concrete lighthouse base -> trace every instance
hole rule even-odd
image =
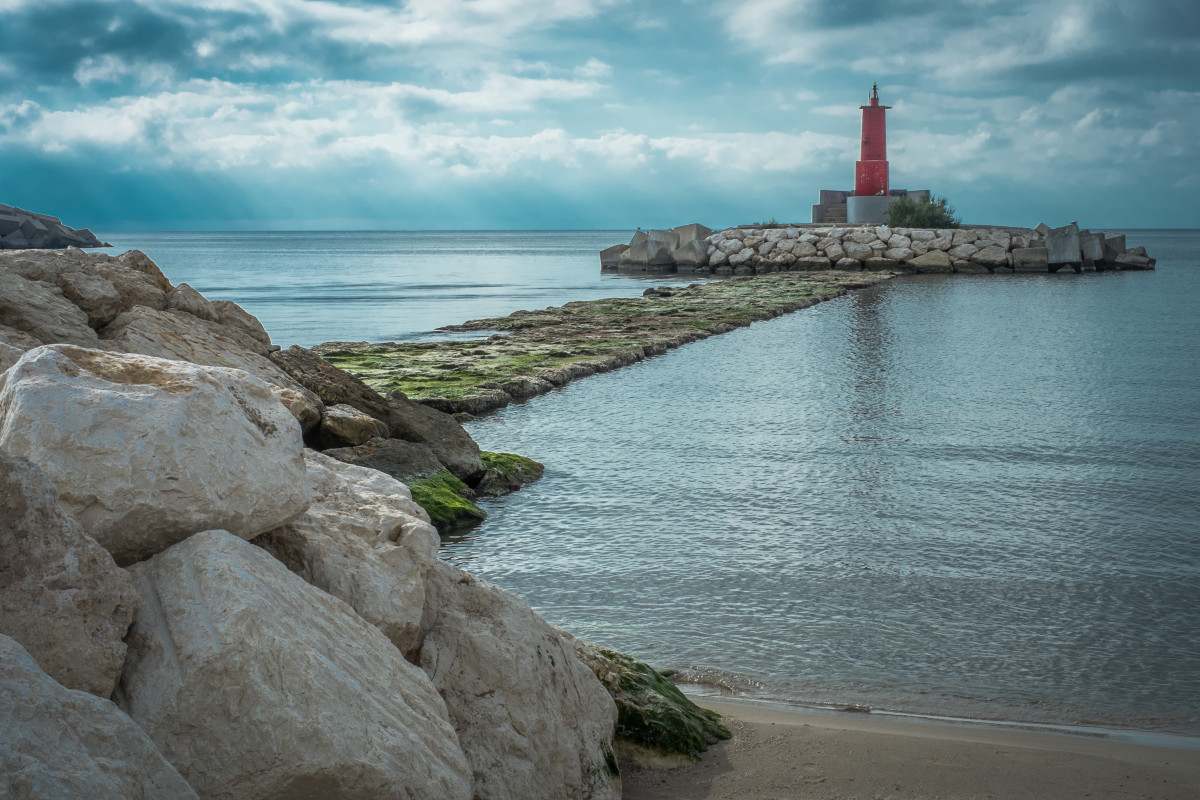
[[[847,209],[847,224],[859,224],[882,223],[886,217],[888,204],[897,198],[893,196],[851,196],[846,199]]]

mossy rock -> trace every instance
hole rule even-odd
[[[486,512],[465,496],[470,494],[470,489],[460,480],[444,468],[434,473],[408,482],[413,501],[425,509],[440,534],[475,524],[487,517]]]
[[[618,721],[615,734],[618,755],[635,766],[652,768],[679,766],[696,761],[709,746],[732,736],[716,712],[701,708],[688,699],[663,673],[646,663],[626,654],[573,639],[576,653],[611,693],[618,707]]]
[[[484,496],[501,496],[517,490],[526,484],[540,479],[544,473],[544,465],[532,459],[520,455],[507,453],[497,453],[484,451],[480,453],[485,472],[484,476],[476,487],[477,494]]]

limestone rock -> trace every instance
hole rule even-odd
[[[486,470],[484,477],[476,487],[477,495],[499,497],[514,492],[527,484],[540,479],[544,474],[545,468],[543,464],[527,457],[516,454],[485,452],[483,456]]]
[[[956,247],[960,245],[969,244],[973,244],[979,237],[976,231],[972,230],[958,229],[953,232],[952,242],[952,246]]]
[[[851,239],[843,242],[842,246],[846,257],[860,262],[865,260],[874,256],[874,252],[869,245]]]
[[[1008,231],[1002,230],[993,230],[988,232],[987,237],[988,242],[1006,251],[1010,248],[1013,236]]]
[[[265,552],[223,531],[206,531],[132,567],[143,604],[128,638],[130,651],[117,700],[201,796],[215,800],[255,800],[259,798],[394,798],[439,800],[471,797],[471,773],[447,718],[445,705],[424,675],[405,660],[391,642],[338,599],[305,583]]]
[[[400,392],[393,392],[384,398],[356,377],[330,364],[313,351],[297,346],[270,354],[270,359],[290,376],[316,394],[328,405],[344,403],[387,423],[391,436],[409,441],[429,445],[444,466],[456,476],[469,484],[476,483],[483,473],[478,446],[462,426],[449,414],[424,404],[416,403]],[[498,386],[496,391],[505,394],[504,402],[486,406],[486,411],[511,402],[513,394]]]
[[[800,258],[816,256],[818,252],[817,248],[814,243],[806,242],[798,242],[792,248],[793,254]]]
[[[907,247],[892,247],[884,252],[883,257],[898,262],[903,262],[908,260],[914,256],[914,252]],[[892,239],[902,239],[907,237],[901,237],[893,236]]]
[[[42,345],[40,341],[25,332],[0,324],[0,373],[2,373],[17,362],[23,353]]]
[[[730,255],[728,259],[729,265],[736,268],[746,266],[756,254],[755,250],[749,247],[743,247],[740,251],[735,254]]]
[[[259,320],[235,302],[224,300],[215,300],[210,302],[212,309],[218,314],[219,320],[223,325],[237,329],[264,345],[270,345],[271,341],[269,335]]]
[[[420,664],[444,698],[475,777],[475,797],[479,800],[506,798],[619,798],[620,784],[611,742],[617,711],[610,696],[559,633],[517,597],[439,561],[427,584],[427,629],[420,653]]]
[[[115,319],[121,310],[121,295],[109,280],[83,271],[64,271],[59,275],[58,285],[64,296],[87,315],[89,327],[99,329]]]
[[[932,247],[944,251],[949,251],[953,246],[951,237],[942,237],[940,236],[931,242]]]
[[[57,492],[47,477],[35,466],[0,449],[0,633],[14,638],[35,658],[41,668],[66,688],[82,690],[106,698],[110,697],[120,675],[126,650],[123,640],[137,607],[130,574],[116,566],[110,554],[86,534],[59,508]]]
[[[347,603],[362,617],[383,632],[403,653],[412,654],[418,645],[422,611],[425,600],[425,579],[436,561],[440,538],[423,510],[412,501],[408,487],[374,468],[344,463],[311,450],[305,453],[314,494],[308,510],[296,519],[255,539],[253,543],[267,550],[306,581]]]
[[[728,256],[737,254],[743,247],[742,240],[734,238],[722,239],[717,245],[718,249]]]
[[[894,233],[886,240],[889,249],[909,248],[912,243],[912,239],[907,236],[901,235],[898,233]]]
[[[969,260],[977,264],[990,267],[1003,266],[1008,266],[1008,255],[1005,249],[997,245],[990,245],[974,253]]]
[[[292,378],[267,358],[268,350],[261,342],[235,328],[225,326],[178,311],[161,311],[148,308],[136,308],[120,315],[100,332],[102,338],[121,351],[184,361],[200,365],[241,369],[271,384],[296,391],[306,398],[308,407],[306,414],[320,414],[323,407],[320,398]]]
[[[195,317],[213,322],[220,322],[220,315],[206,298],[187,283],[181,283],[165,295],[164,302],[165,309],[185,311]]]
[[[0,634],[0,797],[22,800],[50,798],[69,800],[128,800],[132,798],[153,798],[157,800],[197,800],[196,794],[138,726],[112,703],[87,693],[65,688],[41,670],[32,658],[17,642]]]
[[[840,243],[833,243],[824,248],[825,255],[833,262],[839,261],[847,256],[843,247]]]
[[[117,260],[122,265],[149,278],[164,293],[170,292],[173,286],[155,262],[142,251],[134,249],[121,254]]]
[[[948,251],[949,256],[953,259],[958,259],[967,260],[974,256],[977,251],[977,249],[973,243],[957,244]]]
[[[922,255],[932,249],[931,242],[918,240],[914,240],[911,245],[911,249],[914,255]]]
[[[117,290],[121,298],[121,311],[128,311],[140,306],[156,310],[165,308],[166,294],[161,285],[153,276],[132,267],[132,263],[119,260],[115,262],[103,261],[87,265],[86,270],[90,273],[106,279]]]
[[[862,265],[860,261],[847,257],[845,257],[838,260],[835,267],[840,270],[851,270],[860,269]]]
[[[910,237],[914,242],[919,241],[929,242],[937,238],[937,234],[935,231],[926,229],[913,229],[910,233]]]
[[[868,245],[879,238],[873,229],[859,229],[855,229],[849,233],[847,237],[843,239],[843,245],[848,244],[847,239],[851,242],[864,245]]]
[[[196,532],[219,526],[248,539],[302,514],[308,503],[299,426],[264,383],[243,372],[129,354],[108,353],[65,345],[51,345],[32,350],[0,378],[0,446],[35,463],[59,489],[61,507],[123,565],[143,559]]]
[[[949,255],[941,250],[931,250],[923,255],[914,257],[907,262],[907,266],[916,269],[921,272],[951,272],[952,266],[952,261]]]
[[[728,253],[718,248],[710,255],[708,265],[713,268],[723,266],[728,264]]]
[[[38,281],[29,280],[0,265],[0,324],[23,332],[45,343],[65,342],[87,347],[101,347],[96,333],[88,324],[88,316],[62,294],[61,290]]]
[[[808,256],[804,257],[797,257],[795,263],[796,270],[827,270],[831,268],[831,263],[829,258],[818,256]]]
[[[389,428],[387,424],[345,403],[326,407],[318,431],[318,447],[339,446],[357,446],[371,439],[388,436]]]
[[[769,255],[774,250],[779,250],[776,241],[770,240],[765,240],[756,248],[758,255],[765,256]]]
[[[323,451],[322,455],[335,459],[344,463],[366,467],[382,472],[403,483],[433,474],[444,467],[428,445],[391,438],[376,438],[354,447],[333,448]]]

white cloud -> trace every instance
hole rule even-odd
[[[135,77],[141,86],[164,85],[170,81],[174,72],[168,64],[144,63],[132,64],[113,54],[105,54],[98,57],[85,57],[77,65],[73,75],[78,84],[85,87],[96,82],[116,83],[130,77]]]

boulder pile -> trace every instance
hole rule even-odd
[[[68,247],[111,247],[106,243],[102,242],[88,229],[75,230],[63,225],[59,218],[27,211],[0,203],[0,249],[26,249],[33,248],[60,249]]]
[[[1153,269],[1155,264],[1142,247],[1126,248],[1124,234],[1081,231],[1074,222],[1062,227],[1013,228],[1001,227],[943,229],[890,228],[886,226],[833,226],[811,225],[729,228],[715,232],[695,224],[664,231],[636,232],[629,245],[618,245],[601,251],[601,270],[624,272],[674,272],[697,275],[750,275],[784,271],[831,270],[895,270],[917,273],[994,273]]]
[[[451,417],[396,397],[384,398],[301,347],[280,352],[253,317],[234,304],[209,301],[185,284],[173,286],[146,255],[134,250],[117,258],[75,250],[0,253],[0,797],[361,798],[616,798],[621,793],[612,740],[618,712],[613,699],[566,639],[518,598],[437,559],[438,534],[403,482],[375,469],[341,462],[304,445],[316,441],[354,448],[360,439],[407,442],[427,461],[471,478],[482,471],[478,449]]]

